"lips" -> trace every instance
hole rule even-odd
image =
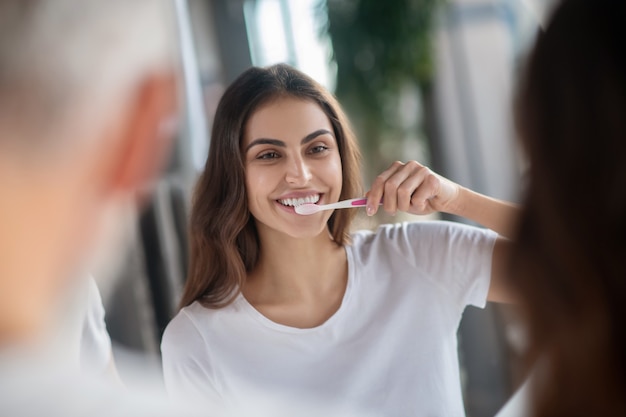
[[[277,201],[284,206],[291,207],[295,207],[304,204],[313,204],[317,203],[320,199],[320,194],[313,194],[302,197],[292,198],[278,199]]]

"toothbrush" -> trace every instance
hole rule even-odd
[[[366,206],[367,202],[367,198],[357,198],[355,199],[346,200],[331,204],[319,205],[311,203],[307,203],[299,205],[295,207],[295,213],[302,215],[311,215],[320,211],[336,209],[362,207]]]

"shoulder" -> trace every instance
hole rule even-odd
[[[357,232],[353,238],[353,245],[348,251],[357,268],[365,274],[374,275],[395,283],[402,283],[404,290],[418,284],[421,292],[425,283],[433,284],[439,294],[445,294],[445,300],[454,301],[455,305],[463,307],[468,304],[482,305],[489,287],[492,254],[497,234],[489,230],[458,223],[442,221],[424,221],[384,225],[373,231]]]
[[[377,234],[384,236],[389,239],[399,238],[416,235],[422,238],[469,235],[483,235],[493,233],[489,230],[457,222],[437,220],[426,221],[406,222],[394,224],[383,225],[379,227]]]
[[[210,315],[212,310],[205,308],[197,301],[182,309],[178,313],[170,322],[167,326],[163,334],[161,348],[163,352],[175,351],[179,348],[187,350],[190,342],[202,343],[205,339],[202,330],[203,326],[199,323],[208,315]]]
[[[439,281],[442,276],[464,276],[471,265],[489,266],[497,234],[489,230],[458,223],[443,221],[424,221],[383,225],[374,231],[363,231],[354,233],[351,246],[347,249],[348,255],[360,270],[384,272],[392,271],[395,277],[404,274],[413,275],[418,272],[425,277],[435,278]]]
[[[161,349],[164,354],[181,350],[188,352],[196,348],[203,349],[208,345],[209,341],[215,342],[224,336],[224,331],[228,332],[237,324],[240,319],[240,312],[239,299],[237,299],[231,304],[222,308],[214,309],[203,306],[200,302],[196,301],[180,310],[167,326],[164,332],[161,344]]]
[[[213,352],[214,347],[220,345],[220,341],[215,337],[227,333],[222,329],[214,329],[211,322],[216,317],[220,317],[223,309],[210,309],[203,306],[197,301],[182,309],[166,327],[161,343],[162,365],[164,380],[167,392],[175,398],[190,400],[206,399],[210,391],[208,387],[218,387],[214,374],[214,368],[218,362],[214,359]]]
[[[494,241],[497,235],[492,231],[464,224],[446,221],[420,221],[418,222],[407,222],[383,225],[374,231],[360,231],[353,234],[353,241],[352,245],[356,251],[364,253],[379,250],[387,250],[391,248],[402,252],[408,250],[412,252],[416,249],[423,248],[427,249],[438,248],[444,248],[453,243],[468,243],[484,241]]]

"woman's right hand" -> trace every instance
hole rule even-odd
[[[382,199],[384,212],[395,215],[398,210],[417,215],[424,215],[439,211],[448,212],[452,211],[460,194],[460,185],[438,175],[425,166],[415,161],[404,163],[396,161],[386,170],[377,176],[368,194],[367,214],[371,216],[378,211],[379,203]]]

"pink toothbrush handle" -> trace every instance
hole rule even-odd
[[[350,202],[351,206],[360,207],[366,206],[367,202],[367,198],[363,198],[359,199],[356,199]],[[383,199],[380,200],[382,201],[378,204],[382,204],[383,203]]]
[[[363,199],[358,199],[354,200],[351,202],[351,206],[358,206],[356,207],[365,206],[367,203],[367,199],[365,198],[361,198]]]

